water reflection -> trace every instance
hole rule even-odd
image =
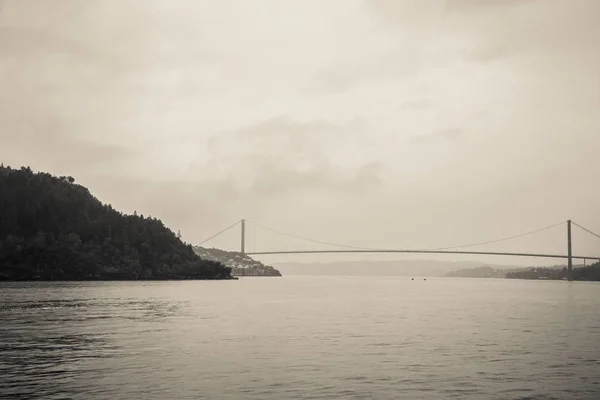
[[[117,344],[120,335],[128,335],[135,332],[132,327],[141,328],[142,332],[151,329],[142,325],[161,323],[174,316],[182,314],[182,304],[156,299],[151,300],[126,297],[117,298],[105,297],[77,297],[78,292],[87,289],[90,285],[69,283],[51,284],[11,284],[3,285],[0,300],[0,398],[52,399],[57,398],[72,398],[87,391],[86,384],[95,378],[95,371],[105,365],[100,360],[123,356],[123,348]],[[158,334],[162,329],[154,327],[153,331]]]
[[[49,398],[65,396],[72,392],[68,387],[70,382],[77,378],[78,370],[77,366],[80,361],[87,358],[95,358],[110,357],[110,353],[115,350],[115,346],[111,346],[109,342],[102,337],[82,334],[51,334],[27,331],[22,329],[12,334],[3,329],[0,334],[3,339],[0,345],[0,374],[3,378],[0,382],[0,398]]]
[[[232,282],[203,282],[0,284],[0,398],[31,399],[175,399],[390,398],[467,399],[524,398],[599,399],[600,385],[597,372],[600,367],[600,304],[597,285],[496,280],[429,280],[424,284],[398,278],[305,277],[274,280],[248,279]]]

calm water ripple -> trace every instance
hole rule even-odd
[[[451,279],[411,280],[395,277],[288,277],[280,278],[249,278],[234,282],[206,282],[0,283],[0,399],[284,399],[288,398],[323,399],[600,399],[600,284],[589,283]]]

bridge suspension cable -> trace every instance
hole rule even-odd
[[[221,231],[215,234],[210,237],[199,243],[199,245],[202,245],[207,242],[224,233],[231,229],[239,224],[240,224],[241,221],[238,221],[233,224],[229,226]]]
[[[599,235],[584,227],[576,223],[577,222],[572,221],[572,224],[576,226],[590,234],[600,239],[600,235]]]
[[[566,224],[566,221],[565,221],[531,231],[498,239],[462,245],[414,250],[402,250],[402,252],[441,252],[456,253],[451,250],[461,249],[506,241],[531,235],[557,227]],[[314,243],[332,246],[352,250],[345,250],[349,252],[355,251],[358,252],[389,252],[389,249],[362,247],[347,245],[325,241],[317,240],[290,233],[276,229],[251,221],[245,221],[253,225],[272,232],[282,235]],[[202,245],[220,235],[239,225],[243,221],[238,221],[206,239],[199,244]],[[571,223],[599,239],[600,235],[574,222]],[[398,250],[392,250],[395,252],[401,252]]]
[[[448,250],[479,246],[489,244],[501,242],[523,237],[541,232],[547,230],[563,225],[567,222],[565,221],[559,223],[548,226],[532,231],[512,236],[504,238],[482,242],[475,243],[471,244],[447,247],[427,249],[425,250]]]
[[[535,234],[547,230],[566,224],[566,220],[561,222],[531,231],[499,239],[469,244],[445,247],[422,249],[425,251],[435,251],[459,249],[463,248],[472,247],[506,241]],[[252,221],[247,221],[254,225],[273,232],[286,236],[311,242],[321,244],[329,245],[337,247],[359,250],[365,250],[378,251],[384,249],[378,248],[374,248],[353,246],[317,240],[312,239],[289,233],[265,226]]]
[[[323,241],[316,240],[308,238],[293,234],[288,233],[259,224],[255,222],[246,220],[246,222],[261,228],[267,230],[286,236],[315,243],[320,244],[328,245],[343,248],[353,249],[360,250],[376,250],[378,249],[359,247],[353,246],[334,243]]]

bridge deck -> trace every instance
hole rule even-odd
[[[406,250],[382,249],[380,250],[309,250],[287,251],[246,252],[247,255],[267,255],[290,254],[313,254],[358,253],[397,253],[420,254],[446,254],[469,255],[482,255],[505,256],[527,257],[548,258],[554,258],[569,259],[568,255],[552,254],[528,253],[492,252],[474,251],[460,251],[438,250]],[[596,260],[600,261],[600,257],[588,256],[577,256],[573,255],[572,258],[577,259]]]

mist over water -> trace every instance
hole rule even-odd
[[[403,277],[296,276],[280,278],[248,278],[235,281],[60,283],[0,283],[0,398],[53,399],[183,399],[216,398],[273,399],[293,398],[512,399],[598,399],[600,395],[600,302],[597,283],[432,278],[411,280]]]

